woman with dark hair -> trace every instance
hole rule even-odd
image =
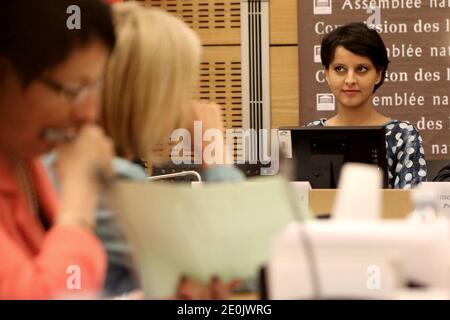
[[[322,119],[309,123],[308,126],[384,126],[386,131],[386,143],[388,166],[388,180],[389,188],[410,188],[426,180],[426,165],[421,136],[415,127],[408,122],[392,119],[375,110],[372,101],[372,95],[384,82],[389,62],[386,48],[379,34],[374,30],[369,28],[363,23],[349,23],[334,30],[324,37],[321,44],[321,55],[322,63],[325,69],[326,80],[337,101],[337,114],[329,119]]]
[[[95,215],[98,193],[101,188],[98,177],[110,175],[113,152],[112,144],[100,127],[94,124],[99,110],[99,92],[107,59],[115,43],[115,36],[109,6],[97,0],[16,0],[12,1],[0,1],[0,244],[0,299],[37,299],[62,298],[70,296],[89,297],[100,290],[104,281],[106,262],[104,250],[92,231],[95,224]],[[38,157],[54,148],[58,151],[57,168],[61,189],[59,204]],[[81,13],[81,28],[72,30],[67,27],[68,6],[77,5]]]

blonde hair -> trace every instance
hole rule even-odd
[[[157,144],[168,140],[169,134],[180,122],[185,113],[198,77],[201,52],[201,45],[198,37],[183,21],[157,8],[145,8],[133,3],[122,3],[113,6],[117,37],[117,42],[106,69],[101,120],[106,131],[113,139],[119,152],[151,159],[151,151]]]

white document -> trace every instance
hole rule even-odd
[[[124,181],[118,182],[115,187],[119,221],[126,237],[134,251],[133,255],[147,298],[165,298],[173,295],[181,275],[186,275],[205,282],[215,275],[226,281],[233,278],[246,279],[256,278],[259,270],[269,259],[272,240],[280,230],[294,220],[296,214],[295,201],[290,201],[287,182],[277,177],[252,178],[252,182],[205,184],[200,188],[192,188],[188,185],[179,185],[167,183],[136,182]]]

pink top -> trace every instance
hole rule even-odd
[[[13,174],[14,171],[0,153],[0,299],[44,299],[76,297],[81,298],[90,298],[102,288],[106,270],[106,255],[101,244],[91,231],[80,226],[74,225],[55,225],[46,230],[28,207],[25,194],[22,189],[19,179]],[[57,203],[56,194],[48,179],[40,161],[36,159],[29,164],[41,210],[51,226],[57,213]]]

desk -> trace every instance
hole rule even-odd
[[[227,300],[260,300],[259,293],[255,293],[253,292],[251,293],[236,293],[231,295]]]
[[[397,291],[392,300],[449,300],[449,294],[447,289],[430,287],[432,288],[420,289],[401,289]],[[258,293],[249,293],[247,294],[237,294],[233,295],[226,300],[260,300]]]
[[[382,217],[389,219],[398,219],[405,218],[413,209],[413,204],[411,200],[411,190],[389,189],[382,189]],[[309,205],[312,212],[316,214],[331,213],[337,189],[312,189],[309,193]]]

